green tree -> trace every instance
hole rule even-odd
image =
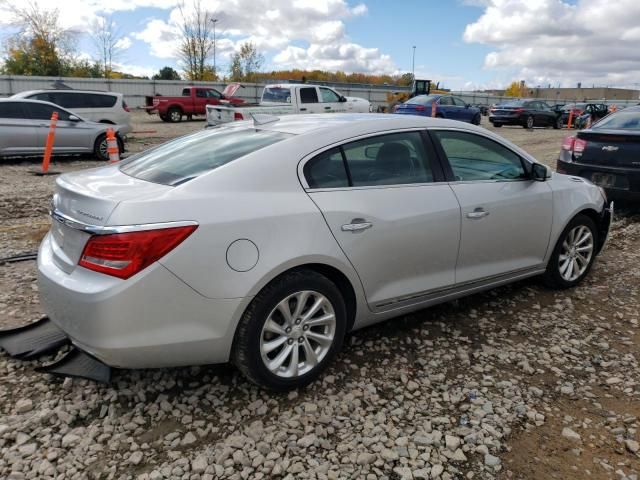
[[[179,74],[176,70],[169,66],[165,66],[159,70],[159,72],[151,77],[155,80],[179,80],[181,79]]]
[[[42,8],[34,2],[24,3],[6,3],[12,17],[11,24],[18,31],[5,42],[5,60],[2,70],[5,74],[26,75],[48,75],[55,76],[64,74],[64,65],[73,58],[72,52],[75,40],[72,33],[61,26],[59,20],[59,13],[57,9],[49,10]]]
[[[178,8],[181,18],[181,22],[178,26],[182,37],[178,48],[178,55],[187,79],[192,80],[216,80],[209,78],[213,71],[209,65],[209,60],[214,50],[214,16],[202,6],[201,0],[194,0],[190,10],[186,10],[184,0],[178,2]]]
[[[258,50],[256,46],[253,42],[245,42],[240,46],[240,50],[235,53],[231,58],[230,71],[230,77],[232,81],[238,81],[255,82],[257,79],[257,75],[264,62],[264,57]]]
[[[521,97],[525,96],[526,89],[526,85],[524,81],[520,82],[513,81],[505,90],[504,94],[505,96],[521,98]]]

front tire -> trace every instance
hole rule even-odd
[[[477,113],[473,118],[471,123],[477,126],[479,126],[481,122],[481,114],[479,113]]]
[[[258,385],[272,390],[283,391],[305,386],[317,378],[340,350],[345,335],[347,319],[345,302],[336,285],[324,276],[314,271],[305,269],[286,273],[269,284],[255,297],[243,315],[237,328],[232,353],[232,361],[249,380]]]
[[[556,289],[566,289],[577,285],[584,279],[591,269],[597,253],[598,237],[598,232],[594,221],[587,216],[579,214],[571,220],[560,236],[552,254],[543,277],[543,281],[548,287]]]
[[[560,118],[557,118],[553,126],[554,129],[562,129],[563,127],[563,122],[562,117],[558,117]]]

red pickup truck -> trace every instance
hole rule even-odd
[[[148,114],[158,113],[161,119],[166,122],[180,122],[185,114],[189,120],[194,115],[206,115],[206,105],[227,105],[231,106],[244,103],[244,100],[233,96],[240,86],[240,83],[231,83],[221,92],[213,88],[209,87],[190,86],[183,89],[182,96],[177,97],[157,95],[155,96],[147,96],[145,99],[145,108]]]

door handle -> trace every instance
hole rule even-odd
[[[374,225],[370,222],[367,222],[363,219],[357,218],[359,219],[353,219],[352,222],[353,223],[342,225],[341,230],[345,232],[349,232],[356,233],[370,228]]]
[[[329,110],[332,108],[329,106],[325,106],[324,108],[325,110]]]
[[[479,219],[485,217],[489,215],[489,212],[481,208],[477,208],[472,212],[468,212],[466,215],[467,218],[472,219]]]
[[[300,111],[305,111],[308,109],[304,108],[300,108]]]

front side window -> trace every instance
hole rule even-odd
[[[300,89],[300,95],[301,103],[318,103],[318,98],[317,91],[315,87],[305,87]]]
[[[517,154],[494,141],[482,136],[469,133],[453,131],[433,131],[434,135],[438,140],[449,162],[454,176],[457,181],[515,180],[523,180],[528,178],[521,159]]]
[[[248,128],[221,128],[202,131],[181,137],[148,151],[134,156],[122,163],[120,170],[124,173],[133,177],[150,182],[173,186],[183,183],[215,169],[232,161],[290,137],[293,135],[278,132]]]
[[[217,99],[221,97],[221,93],[213,89],[210,89],[206,91],[206,94],[208,98],[215,98]]]
[[[466,103],[461,99],[456,97],[452,97],[452,100],[455,106],[459,106],[464,107],[466,106]]]
[[[30,102],[23,105],[27,114],[28,118],[38,120],[50,120],[54,111],[58,111],[58,120],[63,121],[69,121],[69,113],[65,111],[50,105],[38,103],[32,103]]]
[[[25,113],[22,107],[22,103],[18,102],[0,102],[0,118],[23,119],[25,118]]]
[[[333,91],[327,88],[322,88],[321,86],[320,91],[321,97],[321,101],[324,103],[335,103],[339,102],[340,99],[338,95]]]

